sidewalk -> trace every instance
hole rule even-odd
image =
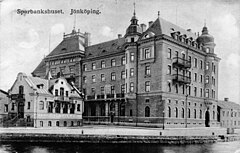
[[[3,133],[34,133],[55,134],[83,134],[81,133],[88,135],[123,135],[142,136],[160,136],[158,135],[167,136],[203,136],[222,135],[226,135],[226,128],[212,127],[187,128],[170,128],[163,130],[160,128],[153,128],[137,127],[115,126],[85,126],[81,127],[60,127],[40,128],[27,127],[27,128],[22,127],[0,128],[0,134]]]

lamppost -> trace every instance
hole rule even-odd
[[[163,131],[165,129],[164,124],[165,113],[163,109]]]

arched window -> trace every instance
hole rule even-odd
[[[191,113],[189,107],[188,109],[188,118],[192,117],[191,116]]]
[[[202,119],[202,110],[200,110],[200,114],[199,118]]]
[[[145,117],[150,117],[150,109],[147,105],[145,108]]]
[[[39,103],[39,109],[42,110],[44,109],[44,103],[45,102],[41,101]]]
[[[213,111],[213,121],[215,118],[215,111]]]
[[[196,109],[194,109],[194,117],[196,120]]]
[[[184,117],[184,108],[182,108],[182,110],[181,115],[183,119]]]
[[[56,121],[56,126],[59,126],[59,121]]]
[[[178,108],[176,106],[175,111],[175,117],[178,118]]]
[[[168,116],[170,119],[171,115],[171,109],[172,108],[168,107]]]
[[[24,87],[23,86],[19,86],[19,94],[23,94],[24,92]]]

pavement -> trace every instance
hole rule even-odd
[[[0,128],[0,134],[3,133],[34,133],[55,134],[76,134],[97,135],[114,135],[145,136],[161,136],[159,135],[166,136],[201,136],[222,135],[226,135],[226,128],[214,127],[206,127],[184,128],[169,128],[165,129],[157,128],[135,127],[121,126],[111,126],[90,125],[86,126],[78,127],[46,127],[42,128],[26,127],[18,127]]]

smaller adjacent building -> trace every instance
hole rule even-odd
[[[221,125],[221,127],[230,128],[240,128],[240,105],[236,103],[229,101],[228,98],[225,98],[224,101],[219,100],[218,103],[218,120],[220,121]]]
[[[0,126],[3,126],[3,122],[6,117],[7,117],[8,111],[8,94],[7,92],[0,89]]]
[[[82,126],[83,101],[79,91],[72,85],[68,83],[66,79],[61,77],[56,79],[51,79],[49,74],[49,79],[44,79],[36,77],[28,76],[23,73],[19,73],[16,80],[13,85],[9,91],[9,95],[10,99],[8,105],[8,115],[10,123],[8,124],[19,126],[49,127],[54,126]]]

